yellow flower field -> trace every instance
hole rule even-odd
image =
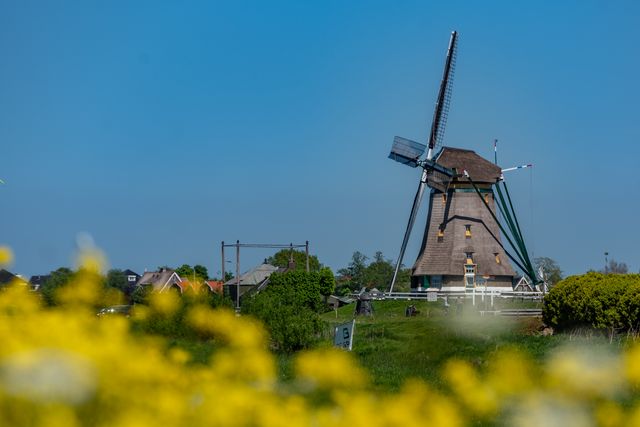
[[[0,426],[306,426],[462,426],[481,421],[503,425],[528,426],[617,426],[640,425],[640,408],[635,399],[640,381],[640,346],[620,354],[566,347],[541,365],[516,349],[501,351],[488,368],[481,371],[463,360],[450,360],[442,373],[447,385],[442,391],[418,380],[409,380],[399,393],[387,394],[373,391],[368,376],[349,352],[324,348],[298,354],[295,365],[296,380],[284,384],[277,379],[275,358],[268,349],[268,337],[261,325],[251,319],[201,305],[193,306],[187,315],[188,323],[201,337],[214,339],[218,346],[208,364],[192,363],[188,352],[169,347],[163,338],[132,333],[131,320],[121,316],[97,317],[93,305],[99,293],[94,274],[84,274],[63,290],[60,307],[45,308],[37,295],[17,283],[0,294]],[[155,295],[149,307],[134,311],[134,316],[169,316],[180,303],[173,295]],[[95,258],[83,257],[87,271],[98,268]],[[12,259],[4,253],[4,262]]]

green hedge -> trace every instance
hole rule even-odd
[[[591,272],[583,275],[568,277],[560,282],[546,295],[543,311],[543,318],[546,324],[558,330],[563,330],[581,327],[589,327],[600,329],[624,331],[640,329],[640,274],[604,274]]]

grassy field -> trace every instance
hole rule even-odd
[[[468,299],[459,313],[456,302],[450,301],[451,305],[447,311],[442,302],[410,301],[373,301],[374,315],[370,317],[357,317],[353,352],[362,364],[370,372],[375,386],[385,390],[397,390],[408,377],[419,377],[438,387],[442,384],[439,374],[444,363],[451,358],[465,359],[480,367],[484,366],[496,350],[509,346],[516,346],[537,359],[542,358],[550,351],[566,340],[564,336],[542,336],[539,332],[541,321],[535,318],[507,318],[490,316],[482,317],[477,313],[478,309],[491,309],[477,297],[475,308]],[[337,312],[324,313],[323,320],[328,323],[327,336],[328,340],[336,324],[352,320],[354,305],[341,307]],[[530,302],[495,300],[503,308],[534,307],[537,303]],[[409,318],[405,317],[405,309],[410,303],[415,305],[419,312],[417,316]],[[286,371],[286,359],[280,364]]]

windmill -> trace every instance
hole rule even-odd
[[[451,35],[427,145],[396,136],[393,143],[389,158],[408,166],[422,169],[421,175],[396,264],[389,291],[392,292],[426,187],[430,187],[429,212],[420,251],[412,270],[412,288],[423,288],[434,287],[453,290],[470,289],[480,282],[492,287],[511,289],[515,273],[508,260],[516,264],[535,284],[539,281],[530,260],[508,190],[499,167],[470,150],[441,146],[450,105],[458,39],[458,34],[454,31]],[[507,251],[501,240],[501,231],[509,243],[512,251]],[[496,204],[503,219],[504,225],[497,219]]]

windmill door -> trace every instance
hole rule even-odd
[[[474,288],[475,286],[476,264],[465,264],[464,266],[465,272],[464,279],[466,288]]]

